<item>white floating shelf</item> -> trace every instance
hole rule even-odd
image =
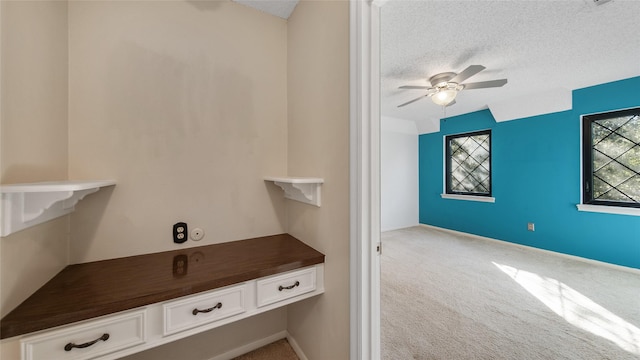
[[[0,217],[1,223],[0,236],[4,237],[16,232],[70,213],[74,210],[76,204],[87,195],[96,192],[102,187],[115,185],[116,181],[108,180],[100,180],[96,181],[62,181],[0,185],[1,200]]]
[[[272,181],[276,185],[282,188],[285,192],[284,196],[289,199],[320,207],[321,205],[321,185],[325,180],[321,178],[291,177],[265,177],[264,181]]]

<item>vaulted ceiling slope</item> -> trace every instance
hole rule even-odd
[[[439,118],[458,115],[489,108],[499,121],[563,110],[570,106],[571,90],[640,75],[640,0],[599,0],[600,6],[594,0],[534,1],[440,1],[436,0],[414,1],[390,0],[381,9],[381,114],[386,117],[416,121],[421,132],[439,131]],[[398,105],[424,94],[424,90],[398,90],[401,85],[429,85],[428,78],[434,74],[451,71],[456,73],[475,63],[487,68],[467,81],[473,82],[507,78],[509,83],[499,88],[464,90],[458,94],[455,104],[444,109],[426,98],[398,109]]]
[[[231,0],[233,1],[253,8],[270,14],[281,18],[286,19],[291,15],[297,4],[299,0]]]

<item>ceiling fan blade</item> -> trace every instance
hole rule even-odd
[[[417,101],[423,98],[423,97],[427,97],[429,95],[423,95],[419,97],[405,103],[401,104],[397,106],[399,108],[407,105]]]
[[[479,82],[463,84],[465,90],[468,89],[491,88],[494,87],[500,87],[506,84],[507,83],[507,79],[498,79],[500,80],[495,80]]]
[[[454,82],[459,84],[463,82],[465,80],[473,76],[481,71],[485,69],[485,67],[481,65],[470,65],[470,66],[452,78],[453,79],[447,80],[450,82]]]
[[[406,86],[400,86],[399,89],[431,89],[431,87],[429,86],[414,86],[408,85]]]
[[[454,100],[450,102],[450,103],[445,106],[447,107],[451,106],[455,104],[456,104],[455,98]]]

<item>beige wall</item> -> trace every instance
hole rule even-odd
[[[288,171],[290,176],[304,176],[323,177],[325,181],[322,187],[322,207],[318,208],[293,201],[288,203],[288,232],[306,242],[326,255],[325,274],[325,294],[288,307],[288,329],[310,360],[337,359],[349,359],[349,80],[349,5],[347,1],[301,1],[290,18],[288,32],[288,144]]]
[[[0,183],[4,184],[50,180],[62,180],[67,178],[67,8],[66,2],[2,1],[0,5],[0,64]],[[8,236],[0,239],[0,316],[4,316],[65,266],[68,261],[68,239],[69,217],[64,217]],[[6,345],[0,343],[0,359],[15,359],[19,357],[17,343]]]
[[[83,1],[69,3],[69,176],[74,179],[95,178],[115,179],[118,183],[113,189],[102,191],[82,201],[71,216],[71,263],[82,262],[203,245],[286,232],[285,204],[281,190],[263,181],[264,175],[285,173],[287,160],[286,77],[286,21],[231,2]],[[215,355],[284,330],[286,325],[286,308],[133,356],[132,359],[167,358],[167,354],[176,353],[187,359],[208,359]],[[191,228],[202,227],[206,234],[204,240],[177,245],[172,242],[172,224],[184,220]]]
[[[2,183],[67,179],[115,179],[118,184],[83,199],[72,215],[0,239],[2,262],[2,309],[12,308],[66,264],[209,244],[287,231],[326,254],[325,295],[135,355],[129,359],[189,358],[205,359],[288,328],[311,360],[349,358],[349,235],[348,2],[301,1],[289,22],[228,1],[135,1],[13,2],[2,1]],[[324,176],[322,208],[284,200],[280,189],[261,180],[264,175]],[[176,245],[171,242],[171,225],[184,220],[192,227],[202,227],[207,234],[202,241]]]
[[[205,332],[198,334],[133,355],[123,358],[127,360],[209,360],[229,350],[234,350],[239,347],[273,334],[283,331],[286,326],[286,309],[281,309],[264,313]]]
[[[216,243],[284,232],[286,228],[284,203],[281,190],[263,181],[264,175],[285,173],[287,160],[286,57],[286,21],[232,2],[158,1],[78,1],[69,3],[69,97],[69,177],[76,179],[96,178],[115,179],[118,184],[111,190],[103,191],[82,201],[71,219],[71,259],[74,263]],[[172,224],[184,220],[191,228],[202,227],[206,235],[202,241],[175,245],[172,240]]]
[[[6,184],[13,183],[67,179],[67,25],[67,6],[65,2],[31,1],[3,1],[1,2],[2,10],[2,36],[1,59],[2,65],[1,82],[2,86],[1,169],[1,183]]]
[[[67,8],[66,2],[1,1],[1,68],[0,163],[2,184],[51,180],[63,180],[67,178]],[[5,315],[66,265],[68,258],[68,216],[0,239],[0,315]]]

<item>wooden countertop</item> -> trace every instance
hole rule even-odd
[[[288,234],[276,235],[192,248],[73,265],[69,265],[0,321],[0,340],[11,337],[139,307],[262,277],[323,263],[324,255]]]

